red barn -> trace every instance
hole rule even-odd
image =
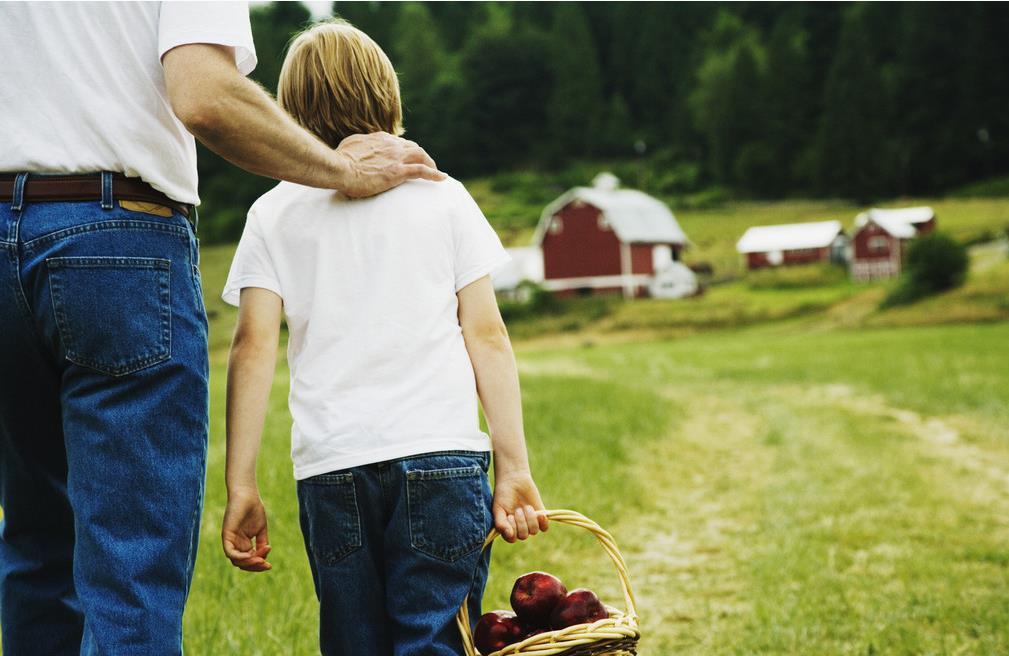
[[[543,287],[562,295],[621,292],[629,298],[646,294],[657,273],[679,260],[688,240],[669,208],[662,202],[640,191],[619,188],[619,182],[613,174],[603,173],[594,178],[592,187],[575,187],[544,208],[533,242],[543,250]]]
[[[895,277],[900,274],[908,242],[918,235],[934,231],[937,217],[929,206],[898,209],[871,209],[858,215],[856,219],[856,231],[853,237],[850,269],[852,278],[857,281],[865,281]]]
[[[737,243],[737,251],[745,255],[750,270],[773,266],[804,264],[816,262],[843,261],[847,240],[840,221],[822,221],[816,222],[762,226],[756,226],[748,229]]]

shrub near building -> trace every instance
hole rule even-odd
[[[921,237],[911,242],[904,265],[904,273],[898,284],[883,302],[883,307],[912,303],[923,298],[961,285],[966,278],[969,262],[966,247],[944,233],[932,233]]]

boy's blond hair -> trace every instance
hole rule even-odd
[[[383,131],[398,135],[403,133],[399,82],[394,68],[383,50],[366,34],[342,19],[333,19],[312,26],[297,36],[291,44],[282,67],[278,87],[278,103],[304,127],[318,136],[331,147],[335,147],[345,138],[353,134]]]

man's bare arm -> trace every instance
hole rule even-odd
[[[320,188],[336,189],[352,197],[371,196],[413,178],[436,180],[445,178],[428,155],[415,143],[384,133],[348,137],[335,151],[305,130],[283,111],[263,88],[240,74],[235,65],[233,48],[211,44],[187,44],[168,51],[162,59],[170,101],[177,116],[192,134],[209,148],[234,164],[255,174]]]

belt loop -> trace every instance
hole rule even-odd
[[[195,205],[190,205],[190,213],[192,217],[192,222],[194,233],[198,233],[199,216],[198,211]]]
[[[23,210],[24,204],[24,189],[29,174],[26,172],[21,172],[16,175],[12,197],[11,212],[19,212]]]
[[[113,207],[113,189],[112,185],[113,177],[113,173],[108,171],[101,171],[101,179],[102,195],[101,206],[103,210],[111,210]]]

